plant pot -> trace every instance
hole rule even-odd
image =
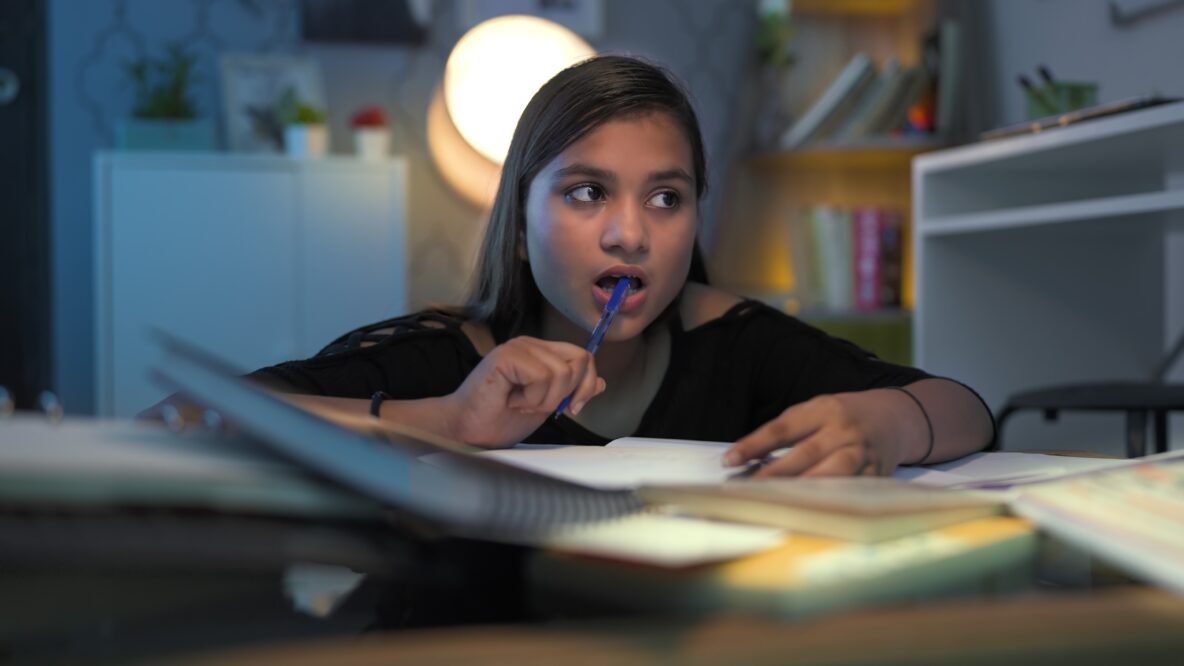
[[[284,134],[284,144],[287,155],[294,158],[319,158],[327,155],[329,138],[326,124],[293,124],[285,127]]]
[[[208,119],[180,120],[165,120],[132,118],[119,121],[116,126],[115,143],[117,148],[123,150],[192,151],[212,151],[216,149],[216,133],[213,121]]]
[[[386,159],[389,154],[391,141],[391,133],[389,129],[384,127],[363,127],[354,129],[354,141],[355,151],[359,158],[368,161],[380,161]]]

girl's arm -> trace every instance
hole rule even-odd
[[[820,396],[788,408],[777,417],[735,443],[726,454],[725,461],[733,466],[761,458],[778,449],[792,447],[789,451],[764,467],[756,476],[791,475],[890,475],[898,465],[941,462],[981,450],[990,442],[993,432],[992,418],[985,406],[968,388],[949,380],[932,378],[918,381],[901,388],[885,388]]]
[[[606,382],[597,374],[594,357],[576,345],[521,336],[508,341],[490,351],[454,392],[445,396],[407,400],[385,400],[380,404],[379,417],[471,445],[486,448],[501,448],[517,444],[551,416],[565,397],[572,395],[569,411],[577,415],[589,400],[604,391]],[[290,394],[286,398],[314,409],[329,409],[359,416],[369,415],[371,401],[367,399]],[[200,421],[200,409],[176,395],[141,413],[140,418],[168,420],[169,407],[183,421]]]

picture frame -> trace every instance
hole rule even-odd
[[[278,153],[283,150],[283,129],[278,116],[278,103],[285,90],[292,87],[300,101],[322,110],[326,110],[325,99],[319,66],[311,58],[270,55],[228,53],[221,56],[221,78],[223,97],[223,123],[228,151]]]
[[[597,40],[604,35],[604,4],[602,0],[460,0],[457,13],[462,31],[466,31],[481,22],[498,16],[512,14],[522,14],[547,19],[566,27],[587,40]]]

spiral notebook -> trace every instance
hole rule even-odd
[[[155,334],[166,354],[154,372],[158,379],[195,402],[218,413],[279,456],[370,499],[455,534],[503,540],[529,540],[558,528],[590,523],[636,513],[643,505],[633,492],[597,489],[474,455],[469,447],[426,433],[372,419],[315,413],[238,376],[238,372],[220,359],[170,334]],[[432,463],[422,460],[431,454]]]

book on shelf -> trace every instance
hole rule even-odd
[[[876,119],[884,115],[896,89],[900,86],[906,72],[895,57],[889,57],[877,76],[875,82],[868,87],[843,125],[835,134],[835,139],[847,143],[861,140],[874,133],[873,129]]]
[[[889,136],[905,125],[909,111],[925,93],[929,84],[929,77],[923,65],[915,65],[905,69],[890,94],[889,100],[878,115],[871,119],[868,134],[872,136]]]
[[[894,208],[878,206],[860,206],[849,210],[827,205],[809,207],[790,219],[791,258],[795,283],[794,298],[803,311],[814,310],[836,312],[872,312],[901,307],[903,214]]]
[[[875,79],[875,68],[870,58],[861,52],[855,54],[838,75],[804,114],[787,129],[781,138],[780,147],[786,151],[798,148],[837,129],[856,104],[860,95]]]
[[[851,217],[850,212],[833,206],[823,205],[812,208],[810,217],[820,296],[819,301],[826,309],[834,311],[846,311],[852,309],[853,300],[853,254]]]
[[[881,257],[881,250],[883,218],[881,209],[871,206],[855,208],[852,215],[853,232],[855,309],[859,311],[871,311],[880,307],[881,272],[883,268]]]
[[[960,24],[955,19],[948,18],[941,21],[934,37],[936,71],[931,70],[931,76],[935,76],[937,89],[935,128],[937,135],[951,138],[956,131],[955,120],[959,112],[959,103],[962,93],[963,68]]]
[[[815,242],[813,236],[812,209],[804,208],[790,211],[786,218],[788,226],[788,240],[790,244],[790,257],[793,286],[790,296],[793,306],[790,311],[794,313],[815,310],[820,307],[820,267],[815,254]]]
[[[902,215],[894,209],[876,206],[864,206],[854,209],[853,214],[855,309],[862,312],[874,311],[879,309],[901,307],[902,251]]]

